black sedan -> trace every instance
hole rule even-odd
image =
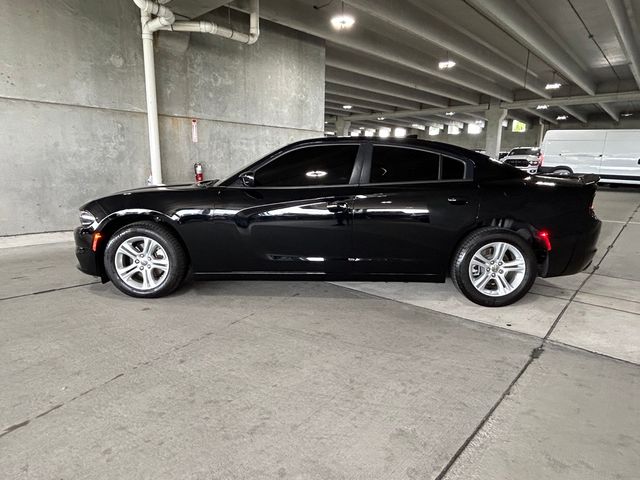
[[[457,288],[473,302],[486,306],[502,306],[515,302],[527,293],[537,276],[547,277],[575,274],[591,263],[601,225],[592,208],[598,178],[594,176],[572,177],[533,176],[469,150],[445,144],[411,139],[387,140],[372,138],[321,138],[294,143],[276,151],[222,181],[206,181],[194,184],[150,187],[127,191],[95,200],[81,207],[81,226],[76,229],[77,257],[82,271],[109,280],[124,293],[138,297],[159,297],[173,292],[189,274],[197,278],[412,280],[442,283],[449,274]]]

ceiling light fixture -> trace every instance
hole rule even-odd
[[[351,29],[355,23],[355,18],[349,14],[345,14],[344,9],[344,0],[342,3],[342,10],[341,14],[333,16],[330,21],[334,29],[341,31]]]
[[[549,106],[544,104],[543,105],[539,105],[535,108],[538,110],[545,110],[549,108]]]
[[[381,116],[382,117],[377,117],[378,122],[379,121],[381,121],[385,120],[385,117]]]
[[[622,113],[621,116],[624,117],[628,117],[633,116],[633,113]]]
[[[562,85],[563,84],[555,82],[557,83],[548,83],[545,87],[546,90],[556,90],[561,88]]]
[[[449,69],[453,68],[456,64],[456,62],[452,60],[445,60],[447,61],[442,61],[438,63],[438,66],[440,70]]]
[[[446,112],[445,115],[447,116],[451,116],[455,115],[455,112]]]
[[[568,116],[566,115],[560,115],[558,116],[557,116],[556,120],[567,120],[568,118]]]
[[[352,105],[343,105],[343,109],[346,110],[351,110],[353,108]]]

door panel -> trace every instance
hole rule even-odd
[[[348,259],[352,235],[352,210],[355,186],[323,188],[228,188],[220,190],[213,212],[213,221],[209,224],[210,236],[214,239],[206,256],[207,261],[201,265],[200,272],[246,271],[300,272],[305,271],[334,273],[348,270]]]
[[[443,181],[409,185],[393,185],[361,186],[354,202],[353,257],[353,268],[355,273],[408,273],[441,274],[447,271],[452,252],[462,235],[474,225],[479,208],[477,187],[473,181]]]

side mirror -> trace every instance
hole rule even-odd
[[[254,187],[255,185],[255,181],[254,172],[244,172],[239,177],[244,187]]]

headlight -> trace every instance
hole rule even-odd
[[[533,166],[534,165],[538,165],[539,161],[540,160],[530,160],[528,161],[529,165]]]
[[[93,224],[96,220],[95,216],[90,212],[86,211],[81,211],[79,216],[81,225],[84,226],[89,226]]]

